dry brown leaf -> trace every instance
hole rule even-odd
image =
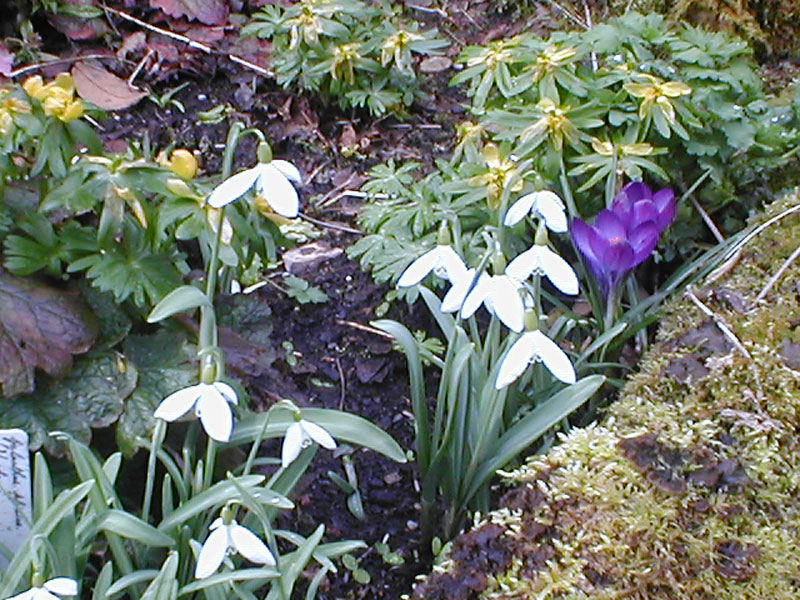
[[[189,19],[195,19],[206,25],[222,25],[226,23],[229,12],[229,7],[225,0],[150,0],[150,5],[155,8],[160,8],[163,12],[172,17],[178,18],[185,16]]]
[[[124,80],[111,73],[101,66],[84,62],[79,62],[72,68],[72,74],[79,96],[104,110],[119,110],[131,107],[147,94],[133,88]]]

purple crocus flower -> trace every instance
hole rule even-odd
[[[573,239],[607,298],[615,291],[617,285],[628,272],[648,258],[655,248],[662,232],[670,225],[676,214],[676,204],[673,190],[667,188],[654,193],[645,183],[633,182],[626,185],[614,199],[611,208],[600,211],[592,226],[579,219],[573,219],[571,230]]]

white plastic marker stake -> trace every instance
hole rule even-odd
[[[28,436],[25,431],[18,429],[0,430],[0,543],[13,556],[29,532],[32,518],[30,457],[28,447]],[[4,570],[8,564],[8,559],[0,552],[0,570]]]

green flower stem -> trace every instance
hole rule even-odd
[[[166,422],[160,419],[156,419],[156,424],[152,434],[150,449],[150,453],[148,459],[146,480],[141,517],[143,521],[149,522],[150,511],[151,507],[155,478],[156,470],[157,456],[164,438],[166,431]]]
[[[262,427],[257,436],[253,441],[248,457],[243,468],[242,476],[245,476],[249,474],[251,470],[261,444],[266,434],[272,411],[272,406],[267,412]]]
[[[216,456],[216,443],[213,438],[207,436],[206,455],[203,478],[203,489],[208,489],[211,485],[213,481],[213,476],[215,468]]]

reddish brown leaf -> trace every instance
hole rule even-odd
[[[72,68],[72,75],[79,95],[84,99],[105,110],[118,110],[128,108],[136,103],[147,94],[134,89],[124,80],[116,76],[100,66],[84,62],[79,62]]]
[[[9,76],[13,68],[14,54],[10,52],[4,44],[0,43],[0,74],[5,76]]]
[[[76,296],[45,285],[32,278],[20,278],[0,270],[0,388],[3,396],[7,397],[34,390],[34,370],[37,366],[52,375],[64,374],[71,368],[73,354],[84,353],[91,347],[97,332],[92,314]]]
[[[150,5],[155,8],[160,8],[163,12],[172,17],[179,18],[184,16],[188,19],[192,19],[197,20],[207,25],[223,25],[227,20],[229,12],[229,5],[223,0],[150,0]]]

